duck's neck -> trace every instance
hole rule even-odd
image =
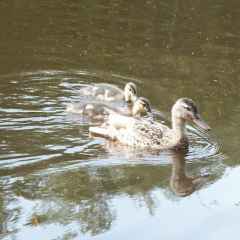
[[[177,117],[173,115],[172,118],[172,129],[174,133],[174,135],[179,141],[186,138],[185,129],[185,124],[186,124],[184,119]]]

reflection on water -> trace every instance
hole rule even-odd
[[[186,175],[185,162],[185,157],[184,155],[180,153],[175,153],[177,154],[172,154],[172,171],[170,180],[170,184],[171,188],[175,193],[176,195],[181,196],[186,196],[190,194],[197,189],[207,180],[206,176],[198,176],[190,177]]]
[[[158,1],[141,1],[100,3],[82,0],[81,4],[68,0],[48,2],[44,0],[40,2],[14,1],[0,3],[2,33],[0,37],[0,174],[0,237],[5,240],[16,239],[114,239],[221,239],[232,238],[238,233],[239,199],[239,151],[238,147],[240,110],[239,105],[239,9],[239,4],[235,1]],[[139,95],[149,98],[155,111],[161,111],[169,117],[169,110],[177,98],[186,96],[195,100],[200,106],[200,111],[214,130],[208,135],[188,125],[190,147],[185,156],[168,151],[160,152],[144,152],[118,146],[102,139],[91,139],[88,132],[89,123],[65,112],[66,103],[79,101],[78,89],[93,83],[109,83],[122,88],[127,81],[135,82],[139,89]]]
[[[161,152],[142,152],[101,139],[93,139],[88,136],[88,124],[74,119],[65,111],[66,103],[79,98],[79,89],[87,84],[87,78],[94,76],[92,81],[103,81],[101,77],[84,71],[60,72],[41,72],[21,74],[21,89],[11,97],[11,106],[7,106],[11,95],[3,95],[2,115],[0,121],[2,139],[1,166],[2,183],[4,187],[4,192],[10,192],[9,196],[3,199],[3,209],[7,211],[7,217],[3,214],[3,233],[7,234],[9,232],[19,238],[35,235],[38,231],[45,232],[44,227],[53,233],[52,238],[56,237],[55,232],[65,236],[60,228],[65,225],[67,229],[75,229],[68,232],[69,238],[79,236],[94,236],[109,231],[121,215],[117,209],[116,201],[125,201],[130,198],[139,206],[144,206],[151,216],[155,216],[159,203],[153,192],[157,190],[166,199],[174,202],[176,198],[173,194],[184,196],[191,194],[195,189],[195,180],[186,176],[185,161],[197,168],[193,171],[201,175],[211,171],[200,172],[202,168],[218,166],[217,171],[210,173],[216,176],[222,175],[222,164],[223,156],[216,141],[209,136],[189,126],[190,149],[186,156],[169,151]],[[110,74],[113,83],[117,81],[115,76]],[[20,76],[13,76],[9,75],[4,78],[17,78]],[[128,81],[126,77],[122,79],[123,84]],[[208,182],[214,180],[209,178]]]

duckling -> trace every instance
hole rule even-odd
[[[150,103],[150,102],[147,98],[143,97],[138,97],[133,103],[132,109],[130,109],[130,113],[131,112],[129,115],[141,117],[145,116],[146,117],[152,117],[152,109]]]
[[[89,130],[92,135],[96,135],[108,138],[112,140],[115,140],[123,144],[135,147],[157,149],[179,149],[188,147],[188,139],[185,130],[185,126],[187,121],[191,121],[200,127],[206,130],[210,130],[210,127],[202,119],[199,113],[195,103],[191,99],[187,98],[179,98],[173,106],[171,111],[172,119],[172,128],[167,127],[167,126],[155,121],[151,120],[152,121],[132,117],[124,116],[117,113],[109,115],[107,123],[101,127],[90,127]]]
[[[125,85],[124,90],[124,99],[127,104],[133,104],[137,99],[137,88],[135,84],[131,82],[129,82]]]
[[[104,83],[96,84],[89,86],[80,89],[79,94],[82,96],[86,96],[94,98],[95,100],[99,100],[108,102],[123,101],[123,99],[126,103],[131,104],[136,100],[137,96],[137,88],[135,84],[131,82],[129,82],[124,86],[124,91],[121,89],[113,85]]]
[[[66,110],[67,112],[76,113],[80,114],[93,120],[103,120],[105,119],[107,115],[112,114],[114,115],[116,113],[120,115],[128,116],[141,117],[147,117],[147,116],[151,117],[151,107],[149,102],[148,99],[147,99],[143,97],[139,97],[133,104],[132,108],[128,108],[124,107],[116,109],[110,106],[103,103],[96,102],[84,103],[74,104],[70,104],[68,105]]]

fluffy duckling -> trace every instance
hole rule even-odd
[[[127,104],[133,104],[137,99],[137,88],[135,84],[131,82],[130,82],[126,84],[124,88],[124,99]]]
[[[121,116],[132,116],[136,117],[151,116],[151,107],[149,102],[147,98],[139,97],[133,104],[132,108],[128,108],[124,107],[115,109],[115,108],[109,106],[103,103],[96,102],[86,103],[72,104],[68,105],[66,111],[68,112],[81,114],[82,115],[93,120],[104,120],[109,114],[111,115],[118,114]]]
[[[135,84],[131,82],[129,82],[125,85],[124,90],[123,90],[113,85],[104,83],[96,84],[89,86],[80,89],[79,94],[81,96],[87,96],[92,98],[96,100],[99,100],[107,102],[124,101],[128,103],[129,104],[131,104],[136,100],[137,96],[137,88]]]
[[[115,140],[123,144],[135,147],[157,149],[173,149],[186,148],[188,145],[188,140],[185,129],[186,122],[189,121],[193,122],[200,127],[206,130],[210,130],[210,127],[202,120],[195,103],[191,99],[187,98],[179,98],[173,106],[171,111],[172,117],[172,128],[167,127],[167,126],[157,122],[125,116],[115,113],[109,115],[107,124],[106,124],[101,127],[90,127],[89,130],[91,134],[100,136]]]
[[[148,99],[144,97],[141,97],[137,98],[133,104],[132,109],[129,111],[132,112],[128,115],[143,117],[144,116],[148,116],[148,117],[152,116],[152,109],[150,103]]]

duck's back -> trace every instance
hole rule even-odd
[[[157,149],[166,148],[167,145],[169,145],[169,140],[168,135],[170,135],[171,131],[168,127],[156,122],[152,122],[147,120],[143,120],[137,119],[131,125],[130,123],[128,127],[116,129],[116,128],[112,130],[112,136],[117,140],[123,144],[124,144],[135,147],[146,148],[153,148]]]

